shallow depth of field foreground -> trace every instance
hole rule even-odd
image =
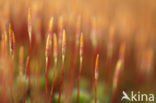
[[[0,103],[132,103],[141,103],[156,103],[156,23],[156,0],[0,0]]]

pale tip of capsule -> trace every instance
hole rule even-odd
[[[63,35],[62,40],[63,46],[65,44],[66,40],[66,33],[64,29],[63,31]]]
[[[31,19],[31,11],[29,7],[28,12],[28,23],[30,23]]]
[[[49,31],[51,31],[53,26],[54,19],[55,18],[51,17],[49,23]]]
[[[46,43],[45,56],[47,57],[49,53],[51,44],[51,42],[50,33],[47,37]]]
[[[80,40],[80,47],[84,48],[83,47],[83,42],[84,44],[83,39],[84,41],[83,37],[83,33],[81,33]]]
[[[54,58],[57,58],[57,37],[55,32],[53,35],[54,48]]]

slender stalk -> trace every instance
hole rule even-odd
[[[27,83],[26,85],[27,79],[28,69],[30,62],[30,57],[28,56],[26,61],[25,72],[25,78],[24,91],[24,103],[25,103],[26,99],[26,87]]]
[[[20,47],[19,54],[19,66],[20,70],[19,75],[20,76],[19,81],[18,89],[17,93],[18,91],[17,96],[17,103],[19,103],[20,92],[21,88],[21,77],[23,74],[23,58],[24,52],[23,54],[24,50],[23,47]]]
[[[45,55],[46,61],[45,74],[45,87],[46,99],[48,99],[48,73],[50,66],[50,52],[51,50],[50,51],[51,47],[52,42],[51,44],[51,38],[50,33],[47,38],[46,44]]]
[[[30,90],[30,83],[31,79],[30,81],[31,70],[29,65],[28,70],[28,87]],[[30,42],[29,49],[29,57],[30,57],[29,62],[30,64],[31,56],[32,44],[31,43],[33,42]]]
[[[11,62],[10,67],[11,69],[10,70],[12,74],[11,73],[11,77],[13,77],[13,71],[12,70],[14,69],[12,69],[14,65],[14,58],[15,44],[15,37],[14,33],[11,28],[11,26],[9,23],[9,38],[10,50]],[[11,95],[12,103],[14,103],[13,92],[13,87],[11,87]],[[12,83],[11,84],[12,86]]]
[[[57,61],[56,61],[54,65],[54,69],[52,82],[50,94],[49,101],[49,103],[51,103],[52,99],[54,86],[55,78],[56,73]]]
[[[82,69],[82,61],[80,62],[80,66],[79,70],[80,68],[78,76],[78,80],[77,93],[77,103],[79,103],[80,91],[80,81]]]
[[[97,103],[97,81],[96,79],[94,83],[95,89],[94,87],[95,91],[95,98],[94,96],[95,100],[95,103]]]
[[[97,86],[98,74],[98,69],[99,59],[99,55],[98,53],[96,57],[95,68],[95,75],[94,79],[95,77],[94,82],[94,86],[95,92],[94,90],[95,94],[94,96],[96,97],[94,97],[95,99],[95,103],[97,103]]]
[[[61,80],[60,86],[59,95],[58,103],[60,103],[62,90],[63,81],[64,73],[64,62],[65,56],[66,42],[66,34],[64,29],[63,31],[62,44],[62,67]]]
[[[80,65],[79,69],[78,80],[77,93],[77,103],[79,103],[79,99],[80,91],[80,81],[82,68],[83,54],[83,34],[81,32],[80,41]]]
[[[24,103],[25,103],[26,97],[26,84],[27,74],[28,76],[28,86],[30,89],[30,67],[29,69],[31,55],[32,41],[32,30],[31,17],[31,12],[29,8],[28,11],[28,19],[27,17],[28,21],[28,29],[29,43],[29,48],[28,55],[25,68],[25,79],[24,92]]]
[[[111,103],[114,103],[114,99],[116,95],[117,91],[118,82],[121,71],[124,64],[124,60],[125,50],[125,43],[122,43],[120,47],[119,56],[119,60],[117,62],[114,76],[113,81],[113,88],[112,92],[113,90],[111,101]]]
[[[113,88],[112,92],[113,90],[111,101],[111,103],[114,103],[114,99],[117,91],[118,81],[121,70],[122,62],[123,61],[119,60],[118,61],[116,65],[116,68],[113,81]]]
[[[14,58],[15,44],[15,37],[14,33],[11,28],[11,25],[9,23],[9,39],[10,49],[10,53],[12,60]]]
[[[31,58],[32,44],[32,29],[31,16],[31,11],[29,7],[28,12],[28,29],[29,43],[29,49],[28,54],[29,58],[28,61],[29,59],[28,63],[30,63]],[[30,74],[31,76],[30,72],[31,73],[29,65],[28,66],[28,87],[30,90]]]
[[[53,39],[54,43],[54,69],[52,82],[50,94],[49,103],[51,103],[52,98],[53,94],[54,84],[56,72],[57,64],[57,57],[58,53],[57,48],[57,37],[55,33],[54,32],[53,37],[54,41]]]
[[[95,17],[94,16],[91,20],[91,33],[90,38],[91,36],[91,42],[94,50],[93,53],[93,57],[97,55],[98,50],[97,39],[98,39],[96,35],[97,35],[97,18]],[[91,72],[92,75],[91,76],[90,81],[91,89],[93,85],[94,87],[94,68]]]
[[[49,64],[50,62],[49,63],[50,59],[49,57],[50,56],[46,57],[46,61],[45,74],[45,91],[46,99],[48,99],[48,70],[50,66]]]
[[[63,81],[64,73],[64,58],[62,58],[62,67],[61,80],[59,93],[58,103],[60,103],[62,90]]]
[[[51,17],[49,23],[48,31],[47,35],[48,33],[46,44],[45,55],[46,61],[45,74],[45,91],[46,99],[48,99],[48,76],[50,65],[50,60],[51,62],[50,55],[51,49],[50,51],[52,43],[51,39],[51,35],[53,26],[53,19],[55,18]]]
[[[28,31],[29,41],[30,45],[32,41],[32,29],[31,16],[31,12],[29,7],[28,12]]]

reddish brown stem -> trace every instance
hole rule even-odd
[[[45,74],[45,90],[46,100],[48,97],[48,73],[46,69]]]
[[[77,103],[79,103],[80,90],[80,81],[82,68],[82,63],[81,61],[80,65],[78,77],[78,81],[77,90]]]
[[[13,88],[13,86],[10,88],[11,98],[12,103],[14,103]],[[12,58],[11,63],[11,67],[10,72],[11,70],[11,74],[10,74],[13,79],[13,71],[12,70],[13,66],[13,62],[14,58]],[[13,85],[12,81],[11,80],[11,85]],[[12,57],[14,57],[13,55]]]
[[[52,82],[50,94],[49,103],[51,103],[52,98],[53,94],[54,84],[56,71],[57,63],[55,62],[54,70]]]
[[[97,80],[95,78],[95,94],[94,99],[95,97],[95,103],[97,103]]]
[[[30,58],[32,58],[31,57],[31,53],[32,47],[32,42],[30,40],[29,47],[29,55],[28,53],[29,57]],[[31,72],[29,67],[28,74],[29,72],[28,77],[29,77],[28,80],[28,87],[30,90],[30,78]],[[29,59],[28,63],[29,62],[30,64],[30,59]]]
[[[30,61],[30,57],[28,56],[26,61],[25,74],[25,78],[24,91],[24,103],[25,103],[26,97],[26,82],[28,71]]]
[[[46,99],[48,99],[48,73],[50,65],[50,57],[46,58],[49,60],[46,61],[46,65],[45,76],[45,89]]]
[[[95,89],[95,103],[97,103],[97,85],[98,73],[98,67],[99,59],[99,55],[98,53],[96,57],[95,68],[95,77],[94,81]]]
[[[24,103],[25,103],[26,97],[26,76],[25,74],[25,78],[24,91]]]
[[[58,103],[60,103],[62,90],[63,81],[64,73],[64,60],[63,58],[62,65],[62,69],[61,80],[59,93]]]

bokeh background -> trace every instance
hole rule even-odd
[[[82,69],[82,78],[80,87],[82,103],[90,103],[94,102],[94,71],[95,59],[97,52],[99,55],[99,67],[98,90],[98,96],[97,96],[99,103],[110,103],[112,100],[113,89],[112,88],[114,75],[116,64],[120,56],[120,46],[125,43],[124,61],[124,65],[119,77],[118,78],[117,94],[113,98],[115,102],[111,103],[120,103],[123,90],[129,93],[132,91],[144,93],[156,93],[156,27],[156,0],[0,0],[0,36],[1,40],[4,32],[8,32],[9,23],[11,25],[15,35],[15,52],[14,65],[11,79],[8,69],[8,72],[5,66],[10,64],[1,57],[0,66],[0,93],[1,103],[5,102],[10,103],[10,98],[9,93],[3,94],[5,91],[9,91],[8,88],[13,88],[15,101],[16,101],[18,84],[19,72],[19,49],[22,45],[24,48],[24,66],[28,53],[29,40],[27,28],[28,20],[27,22],[28,9],[31,9],[32,23],[32,56],[30,65],[31,71],[31,91],[27,97],[27,103],[44,103],[44,88],[45,54],[45,49],[48,27],[50,18],[54,16],[54,23],[51,34],[56,33],[57,36],[62,34],[62,29],[66,30],[67,43],[65,61],[65,72],[63,88],[63,103],[75,103],[78,73],[79,67],[79,48],[77,39],[82,31],[84,35],[84,52],[83,57],[84,59]],[[61,72],[61,49],[58,53],[59,53],[57,72],[54,91],[54,98],[57,98],[57,94],[59,89],[59,84]],[[51,82],[53,71],[54,60],[52,59],[50,68],[49,81]],[[23,103],[23,95],[22,88],[20,98],[20,102]],[[10,85],[8,81],[12,81],[12,85]],[[5,81],[7,85],[3,85]]]

